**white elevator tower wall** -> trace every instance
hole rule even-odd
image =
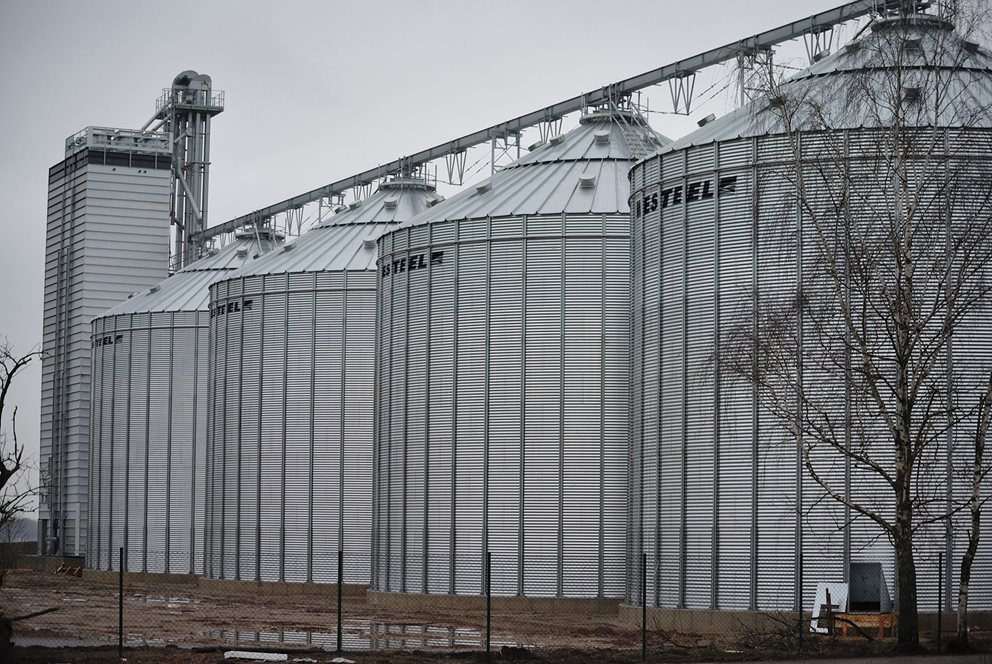
[[[66,158],[49,170],[46,240],[40,446],[39,550],[44,553],[84,555],[87,536],[90,410],[91,320],[136,291],[153,285],[168,276],[169,211],[171,154],[168,134],[89,126],[66,140]]]

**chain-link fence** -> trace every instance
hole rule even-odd
[[[614,597],[567,597],[494,594],[493,580],[513,569],[518,559],[490,554],[481,593],[472,595],[375,592],[362,585],[276,582],[230,579],[207,579],[202,576],[91,570],[64,563],[48,570],[19,564],[7,572],[0,595],[0,609],[8,616],[32,616],[14,623],[13,639],[17,646],[102,647],[136,648],[170,646],[243,650],[348,652],[386,650],[500,651],[511,654],[519,649],[568,649],[603,652],[628,660],[653,659],[671,651],[701,659],[731,655],[786,655],[800,657],[840,651],[863,652],[891,647],[898,623],[893,612],[857,611],[838,604],[838,597],[803,596],[803,611],[773,610],[746,611],[685,609],[652,605],[651,593],[644,592],[650,575],[648,555],[641,556],[641,569],[627,574],[643,587],[632,594],[648,598],[648,605]],[[926,611],[921,616],[921,638],[931,649],[947,641],[954,628],[954,615]],[[979,618],[974,635],[988,636]],[[942,559],[938,575],[948,573]],[[921,606],[933,599],[921,594]]]

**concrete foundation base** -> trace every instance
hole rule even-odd
[[[582,613],[614,616],[623,598],[588,598],[493,596],[491,601],[493,612],[538,613],[558,614],[563,613]],[[397,609],[438,609],[460,611],[483,611],[486,605],[486,597],[481,595],[451,595],[383,592],[369,590],[367,597],[369,605]]]
[[[656,608],[648,607],[647,612],[647,629],[686,634],[724,634],[751,631],[777,631],[799,625],[799,614],[794,612],[707,610]],[[636,628],[641,627],[642,607],[621,604],[619,611],[620,623]],[[969,613],[969,625],[974,629],[985,631],[992,630],[992,611],[974,611]],[[937,613],[920,613],[919,620],[921,633],[935,633],[938,625]],[[941,618],[943,634],[952,634],[955,630],[955,614],[946,612]],[[804,612],[804,623],[807,627],[811,614]]]
[[[29,569],[40,572],[53,573],[61,566],[66,567],[82,567],[85,562],[85,558],[81,556],[57,556],[30,554],[18,554],[16,560],[16,566],[20,568]]]

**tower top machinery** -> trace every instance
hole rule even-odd
[[[187,69],[175,77],[171,87],[164,89],[161,97],[157,100],[155,113],[142,129],[152,126],[170,133],[172,137],[172,173],[171,223],[175,227],[173,236],[172,267],[177,270],[200,257],[202,243],[194,238],[207,228],[210,132],[211,118],[224,110],[224,92],[213,90],[210,76]]]

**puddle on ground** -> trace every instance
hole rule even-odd
[[[116,636],[109,636],[101,638],[77,639],[54,636],[34,636],[15,633],[14,638],[14,644],[19,647],[29,647],[34,646],[62,648],[102,647],[117,645],[118,641]],[[163,639],[146,639],[139,635],[128,635],[123,643],[126,648],[151,647],[164,647],[168,645],[176,645],[180,647],[194,647],[199,644],[188,644],[171,643]]]
[[[177,608],[183,605],[199,605],[202,601],[198,598],[180,597],[136,594],[130,598],[144,604],[161,605],[165,605],[169,608]]]
[[[402,625],[378,623],[367,621],[344,620],[343,624],[342,643],[343,650],[414,649],[480,649],[484,647],[484,636],[480,630],[466,627],[451,627],[420,625]],[[306,646],[332,650],[337,649],[337,635],[335,631],[307,631],[283,629],[259,630],[232,630],[207,631],[200,635],[230,643],[279,644]],[[494,647],[511,646],[526,647],[519,642],[494,638],[490,641]]]

